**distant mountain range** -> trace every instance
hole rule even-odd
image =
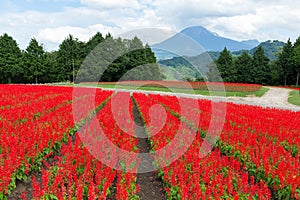
[[[196,26],[194,27],[190,27],[186,28],[179,33],[164,41],[160,43],[152,45],[152,48],[156,55],[159,60],[170,58],[176,56],[183,56],[181,55],[190,56],[195,56],[201,54],[201,53],[210,51],[214,52],[218,52],[222,51],[226,47],[230,51],[251,50],[259,44],[259,41],[256,40],[238,41],[223,37],[220,36],[212,32],[201,26]]]
[[[276,40],[272,41],[270,40],[260,43],[256,40],[238,41],[218,36],[217,34],[209,31],[203,27],[198,26],[196,27],[190,27],[185,29],[179,33],[164,41],[158,44],[152,45],[151,47],[155,54],[164,72],[164,73],[168,80],[177,80],[181,75],[181,78],[187,78],[192,80],[201,76],[193,66],[198,66],[202,74],[206,74],[208,69],[207,65],[211,62],[219,57],[220,53],[225,47],[230,51],[233,56],[239,56],[245,51],[252,55],[259,46],[263,47],[265,55],[272,61],[276,59],[278,54],[285,44],[286,43]]]
[[[275,40],[273,41],[269,40],[261,43],[257,46],[249,50],[243,50],[231,52],[232,55],[234,56],[238,56],[242,54],[243,52],[247,52],[251,55],[253,55],[256,50],[258,47],[258,46],[262,46],[264,50],[264,54],[272,61],[276,59],[277,57],[277,55],[280,51],[285,45],[286,43],[281,41]],[[219,51],[210,51],[212,52],[208,52],[213,60],[217,59],[219,57],[220,53]]]
[[[221,52],[209,52],[194,56],[177,56],[167,59],[157,61],[163,67],[166,77],[170,80],[176,80],[176,77],[180,76],[174,72],[180,72],[181,76],[185,78],[194,79],[202,76],[195,70],[193,66],[200,66],[202,67],[197,70],[201,69],[203,74],[207,73],[208,68],[200,65],[203,63],[207,63],[210,61],[216,60],[219,56]],[[273,62],[277,57],[277,55],[286,43],[277,40],[271,41],[270,40],[265,42],[260,43],[257,47],[255,47],[250,50],[244,50],[232,52],[230,53],[234,56],[240,56],[244,51],[248,52],[251,55],[253,55],[258,46],[263,46],[265,55]],[[204,60],[205,56],[211,57]]]
[[[210,31],[205,28],[201,26],[196,26],[194,27],[190,27],[185,29],[181,31],[181,34],[183,34],[191,38],[204,48],[205,51],[222,51],[225,47],[230,51],[234,51],[241,50],[243,49],[248,50],[258,45],[259,41],[255,40],[239,41],[234,40],[219,36],[218,34],[210,32]]]
[[[219,36],[215,33],[213,33],[201,26],[197,26],[195,27],[190,27],[183,30],[181,32],[162,42],[151,46],[158,60],[163,60],[170,59],[174,57],[183,56],[195,56],[199,55],[204,52],[209,52],[213,59],[217,58],[222,50],[226,47],[232,54],[236,56],[240,55],[243,51],[247,51],[248,53],[252,55],[258,46],[262,46],[265,51],[265,55],[271,60],[276,60],[276,55],[285,44],[286,43],[276,40],[272,41],[270,40],[260,43],[256,40],[238,41]]]
[[[272,41],[270,40],[263,42],[259,44],[259,45],[254,48],[248,51],[250,55],[253,55],[256,50],[258,47],[258,46],[262,46],[264,50],[265,55],[272,61],[276,59],[277,57],[277,55],[285,45],[286,43],[281,41],[275,40]],[[243,52],[241,51],[235,51],[237,52],[232,52],[232,54],[237,56],[241,54]]]

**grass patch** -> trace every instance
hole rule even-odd
[[[120,89],[137,90],[156,91],[168,92],[181,93],[192,94],[196,94],[210,96],[224,96],[226,95],[227,97],[232,96],[244,97],[248,96],[252,96],[261,97],[270,89],[263,87],[259,90],[254,92],[234,92],[226,91],[225,93],[220,91],[197,90],[186,89],[174,88],[166,88],[150,86],[144,86],[138,87],[126,85],[105,84],[104,84],[98,84],[98,87],[105,88],[116,88]]]
[[[251,96],[262,97],[268,90],[269,92],[269,89],[265,87],[261,87],[261,89],[257,91],[251,92],[242,92],[236,96],[246,97],[247,96]]]
[[[300,96],[299,91],[295,90],[293,91],[291,91],[289,95],[290,95],[288,99],[288,102],[291,104],[295,105],[300,106]]]

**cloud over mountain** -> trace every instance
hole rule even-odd
[[[51,42],[50,50],[58,47],[62,35],[66,36],[66,30],[74,31],[72,33],[75,37],[86,38],[90,37],[93,32],[91,27],[98,26],[103,29],[96,30],[101,32],[108,30],[115,35],[131,30],[142,28],[161,28],[175,31],[179,31],[184,28],[195,25],[201,25],[214,32],[218,32],[221,36],[237,40],[246,40],[254,38],[263,41],[276,39],[285,41],[290,37],[293,41],[299,36],[300,22],[300,1],[288,0],[277,0],[273,1],[261,0],[251,0],[247,1],[239,0],[131,0],[111,0],[109,1],[103,0],[26,0],[22,1],[16,0],[4,0],[0,2],[0,34],[7,33],[13,36],[18,42],[22,48],[26,47],[32,37],[39,37],[46,47]],[[57,34],[57,42],[53,43],[53,36]],[[51,35],[41,37],[41,33],[46,33]],[[62,30],[64,26],[67,29]]]

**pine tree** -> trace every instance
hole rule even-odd
[[[73,82],[75,78],[76,74],[78,70],[79,69],[84,57],[83,50],[83,45],[85,45],[81,42],[76,38],[75,38],[71,35],[70,35],[59,45],[59,49],[57,53],[56,60],[56,71],[58,75],[57,78],[58,81],[69,81]]]
[[[86,57],[96,46],[105,41],[105,40],[101,33],[99,32],[97,32],[84,46],[84,53]]]
[[[227,49],[226,46],[222,52],[221,52],[219,57],[216,61],[216,64],[222,78],[224,82],[235,82],[236,80],[236,70],[234,66],[233,58],[231,54]]]
[[[278,64],[279,70],[280,75],[281,73],[282,79],[283,79],[282,84],[287,85],[288,79],[288,78],[292,73],[293,64],[292,62],[293,46],[290,40],[289,38],[286,44],[283,48],[281,53],[279,55],[277,60],[276,61],[277,66]]]
[[[297,88],[299,84],[300,68],[300,37],[298,37],[295,43],[294,42],[292,57],[292,62],[293,68],[296,74],[296,84]]]
[[[27,47],[23,57],[24,71],[24,75],[28,82],[33,83],[37,83],[39,82],[39,78],[45,74],[46,61],[46,55],[44,50],[42,46],[38,43],[36,39],[32,38],[30,42],[28,47]]]
[[[270,79],[270,73],[269,62],[269,58],[264,55],[264,50],[262,46],[259,46],[256,50],[253,55],[252,68],[252,69],[250,72],[250,73],[253,78],[253,83],[262,84],[267,84]]]
[[[16,83],[21,82],[20,78],[19,77],[23,74],[21,66],[21,61],[20,59],[22,54],[20,48],[19,48],[17,43],[12,37],[5,33],[4,35],[0,36],[0,74],[1,78],[0,82],[5,83]]]
[[[251,83],[253,78],[251,76],[249,73],[249,71],[251,71],[252,64],[251,66],[252,61],[252,57],[250,56],[248,52],[244,52],[239,56],[237,57],[235,61],[235,65],[237,73],[237,78],[236,82],[245,83]]]

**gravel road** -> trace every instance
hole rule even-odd
[[[300,107],[288,103],[289,93],[293,90],[282,88],[270,87],[266,87],[270,90],[261,97],[228,97],[228,101],[236,103],[246,104],[255,105],[266,107],[270,107],[277,108],[293,110],[298,111],[300,110]]]

